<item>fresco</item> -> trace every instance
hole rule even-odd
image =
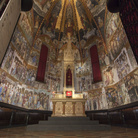
[[[36,73],[36,71],[32,69],[29,69],[26,64],[20,57],[16,51],[10,46],[5,57],[1,68],[6,71],[6,72],[12,76],[16,79],[28,85],[33,86],[34,84]]]
[[[106,14],[105,19],[106,17],[105,24],[105,29],[106,31],[106,26],[107,26],[110,20],[113,13],[109,12],[107,8],[105,12],[106,12]]]
[[[10,45],[4,59],[2,64],[1,69],[2,67],[5,71],[10,72],[10,69],[14,59],[14,55],[13,57],[14,53],[14,49],[10,46],[12,45]]]
[[[112,15],[106,27],[106,44],[108,44],[108,43],[112,37],[112,36],[115,32],[117,29],[120,22],[119,14],[115,13],[117,14],[112,14]]]
[[[92,110],[96,110],[107,109],[108,107],[107,98],[106,93],[104,88],[100,89],[88,92],[88,94],[87,98],[88,96],[87,101],[85,107],[87,111]]]
[[[107,0],[85,0],[86,4],[93,16],[97,16],[101,11],[105,9],[106,1]]]
[[[101,13],[100,12],[98,16],[95,16],[95,21],[96,21],[100,31],[104,39],[104,23],[105,15],[105,11],[104,9]]]
[[[90,82],[92,81],[88,78],[86,77],[83,77],[79,78],[78,84],[79,90],[77,91],[83,92],[81,91],[86,91],[90,89],[91,85]]]
[[[123,47],[127,45],[128,43],[129,45],[127,37],[125,33],[125,31],[122,25],[121,25],[114,35],[109,43],[110,44],[106,47],[108,47],[109,55],[110,60],[113,61],[118,55],[121,51]]]
[[[30,50],[30,46],[23,35],[22,34],[18,27],[17,27],[15,31],[11,42],[13,45],[17,50],[21,57],[27,61],[28,61]]]
[[[85,61],[88,62],[86,61],[89,57],[89,51],[87,47],[85,47],[86,42],[83,38],[80,42],[80,51],[79,52],[81,56],[81,58],[83,61],[84,63]],[[86,62],[86,64],[87,64],[87,63]]]
[[[48,59],[47,65],[47,69],[45,75],[45,82],[46,80],[45,88],[49,91],[62,92],[60,91],[64,89],[62,88],[64,87],[60,86],[61,85],[62,71],[63,71],[62,66],[62,62],[60,62],[56,64],[54,62],[53,63],[51,59]]]
[[[138,80],[138,70],[136,71],[132,74],[128,76],[127,75],[124,79],[125,85],[125,87],[128,92],[129,98],[130,96],[130,101],[133,102],[138,100],[138,82],[137,84]]]
[[[105,72],[104,70],[104,82],[105,86],[106,86],[110,85],[114,83],[114,71],[113,73],[112,68],[109,67]]]
[[[30,85],[31,87],[30,83],[29,85],[22,84],[22,85],[17,81],[13,80],[8,77],[6,72],[0,69],[0,102],[8,103],[14,105],[22,107],[29,109],[49,110],[52,110],[52,106],[51,101],[52,94],[48,92],[44,87],[41,86],[44,84],[39,83],[39,86],[41,89],[34,88],[35,87],[31,88]],[[28,84],[27,81],[26,83]]]
[[[28,62],[30,65],[38,67],[36,66],[38,66],[40,53],[39,53],[36,51],[31,51]]]
[[[97,28],[94,22],[92,21],[93,22],[89,21],[89,20],[86,13],[84,8],[81,2],[79,1],[81,0],[78,0],[76,3],[77,10],[79,14],[81,20],[82,26],[83,28],[79,31],[80,37],[80,39],[84,39],[82,38],[86,39],[90,38],[92,36],[99,35]]]
[[[32,8],[30,11],[26,12],[28,20],[29,23],[32,28],[32,32],[33,31],[34,21],[34,10]]]
[[[103,40],[98,40],[97,38],[96,43],[98,51],[100,66],[101,70],[104,70],[108,65],[109,67],[109,65],[111,62],[109,56],[104,47],[104,45],[102,41]]]
[[[43,34],[48,35],[51,39],[55,38],[58,39],[59,32],[56,30],[56,26],[58,18],[59,12],[60,14],[61,6],[61,0],[55,5],[55,7],[53,9],[52,13],[50,15],[49,20],[44,22],[43,26],[41,27],[42,29],[40,30],[42,30],[41,34]]]
[[[36,50],[40,51],[41,49],[42,44],[42,40],[38,38],[35,42],[34,47]]]
[[[19,20],[19,24],[21,27],[23,31],[23,32],[26,36],[30,44],[32,44],[33,36],[32,32],[33,34],[32,27],[30,24],[26,13],[22,13]]]
[[[86,110],[93,110],[108,109],[112,108],[126,104],[128,104],[134,102],[138,100],[138,70],[135,70],[130,74],[125,77],[120,81],[114,84],[114,85],[103,87],[99,89],[94,89],[87,92],[83,92],[85,98],[87,98],[87,101],[85,105]]]
[[[111,108],[119,106],[119,96],[117,91],[117,87],[116,86],[112,86],[114,87],[105,88],[107,97],[108,108]]]
[[[24,75],[23,80],[25,78],[25,84],[29,85],[30,86],[34,86],[35,84],[34,85],[36,76],[36,70],[30,68],[26,68],[26,72],[22,74]],[[26,76],[27,77],[25,77],[25,76]]]
[[[111,85],[119,81],[118,74],[117,75],[117,70],[114,66],[110,66],[103,71],[104,85],[105,86]]]
[[[10,46],[7,55],[5,57],[4,61],[2,65],[2,68],[17,79],[20,79],[22,74],[21,73],[23,69],[24,71],[24,64],[22,59],[18,56],[17,52],[14,51],[14,53],[11,48]],[[11,59],[12,63],[8,60]],[[10,54],[13,52],[13,55]]]
[[[137,72],[138,71],[134,72],[130,75],[126,76],[122,81],[116,84],[117,85],[111,88],[106,88],[107,92],[106,95],[107,93],[108,99],[108,103],[110,108],[120,105],[127,104],[138,100],[138,95],[137,91],[138,92],[137,76]]]
[[[41,25],[43,18],[44,17],[41,17],[34,9],[33,12],[33,36],[35,37],[36,34],[38,30],[40,25]],[[41,33],[41,32],[42,31],[38,32]]]
[[[114,63],[116,67],[119,80],[120,80],[132,71],[132,67],[129,59],[128,56],[127,52],[125,48],[123,48],[121,53],[120,54],[116,59],[114,62]]]
[[[15,55],[14,60],[11,66],[9,74],[11,74],[13,76],[18,80],[20,80],[22,76],[22,72],[25,68],[24,67],[24,63],[23,62],[17,54],[16,52]]]
[[[0,102],[8,103],[14,105],[25,108],[30,109],[48,110],[51,110],[50,95],[50,93],[44,91],[40,91],[39,89],[39,91],[36,89],[30,89],[26,87],[28,86],[23,86],[17,83],[13,83],[15,84],[9,82],[5,80],[5,83],[0,82]]]
[[[131,102],[130,99],[127,88],[126,89],[125,84],[123,80],[121,81],[119,82],[121,83],[117,83],[116,87],[117,85],[117,90],[120,92],[118,93],[120,100],[120,105],[127,104]]]
[[[74,73],[75,77],[75,89],[76,93],[83,93],[84,98],[88,98],[85,106],[86,110],[98,110],[111,108],[138,101],[138,75],[137,64],[133,53],[129,43],[124,29],[118,14],[111,14],[105,8],[106,0],[85,0],[86,4],[78,0],[73,3],[72,1],[68,1],[69,4],[66,8],[66,12],[64,17],[59,17],[63,7],[63,1],[59,0],[54,6],[53,1],[47,0],[34,0],[33,8],[30,12],[22,13],[19,21],[0,69],[0,101],[29,109],[52,110],[52,104],[51,99],[56,92],[63,93],[63,53],[67,43],[67,34],[71,33],[71,46],[75,52],[75,62],[74,60],[75,69]],[[97,83],[93,83],[93,77],[89,50],[92,45],[97,45],[100,65],[103,81]],[[49,49],[49,53],[48,57],[44,83],[42,83],[35,81],[39,59],[40,51],[43,44],[47,45]],[[76,4],[76,10],[80,18],[80,22],[76,22],[73,4]],[[77,26],[81,22],[82,28],[78,30]],[[104,40],[101,39],[100,32],[103,36]],[[47,11],[50,9],[51,13]],[[89,14],[85,11],[91,12]],[[62,22],[63,26],[60,26]],[[96,27],[95,21],[97,23]],[[97,25],[99,29],[98,32]],[[105,41],[105,44],[102,42]],[[42,21],[44,21],[42,25]]]
[[[44,17],[45,15],[45,13],[46,15],[51,6],[53,2],[54,1],[48,0],[34,0],[34,4],[33,7],[38,14]]]
[[[67,33],[71,33],[72,36],[75,32],[75,26],[73,16],[73,8],[71,4],[68,4],[66,11],[66,15],[65,19],[66,17],[65,22],[64,28],[64,32],[67,36]]]
[[[75,64],[75,78],[76,80],[75,79],[76,87],[76,91],[82,91],[80,92],[85,91],[87,91],[91,89],[92,77],[92,70],[90,58],[88,59],[87,60],[82,66],[80,62],[79,62]]]

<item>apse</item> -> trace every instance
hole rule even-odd
[[[69,91],[73,95],[80,94],[82,99],[86,99],[85,108],[86,111],[108,109],[131,103],[138,101],[138,66],[136,60],[136,55],[133,49],[136,47],[131,47],[132,41],[128,38],[119,13],[116,9],[113,14],[109,11],[106,4],[106,0],[34,0],[32,7],[31,5],[22,11],[14,32],[0,67],[0,102],[7,103],[28,109],[49,110],[53,110],[52,98],[56,97],[57,94],[64,94]]]

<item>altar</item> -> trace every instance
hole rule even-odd
[[[63,64],[64,66],[63,79],[64,81],[63,86],[63,90],[62,94],[60,93],[56,93],[52,99],[51,98],[53,105],[53,112],[52,116],[86,116],[85,113],[85,106],[86,98],[85,100],[81,91],[78,95],[78,93],[75,93],[75,88],[74,83],[75,77],[74,79],[75,62],[75,53],[78,51],[73,48],[72,49],[72,44],[71,35],[72,34],[68,33],[68,36],[66,48],[64,50]]]
[[[83,95],[81,94],[74,94],[74,96],[71,96],[73,97],[67,95],[67,93],[65,94],[55,94],[55,96],[56,97],[52,98],[53,108],[53,112],[52,116],[86,116],[85,113],[85,105],[86,99],[83,99]]]

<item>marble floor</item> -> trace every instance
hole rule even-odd
[[[0,129],[0,137],[3,138],[138,138],[138,129],[125,128],[117,127],[112,127],[111,131],[80,131],[64,132],[60,131],[46,132],[32,132],[26,131],[26,127],[13,127],[15,128]]]

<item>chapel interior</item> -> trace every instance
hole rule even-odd
[[[0,89],[0,136],[7,137],[13,136],[20,137],[42,137],[46,136],[54,138],[59,137],[71,137],[75,138],[80,137],[120,137],[137,137],[136,130],[138,127],[138,0],[16,0],[1,0],[0,3]]]

